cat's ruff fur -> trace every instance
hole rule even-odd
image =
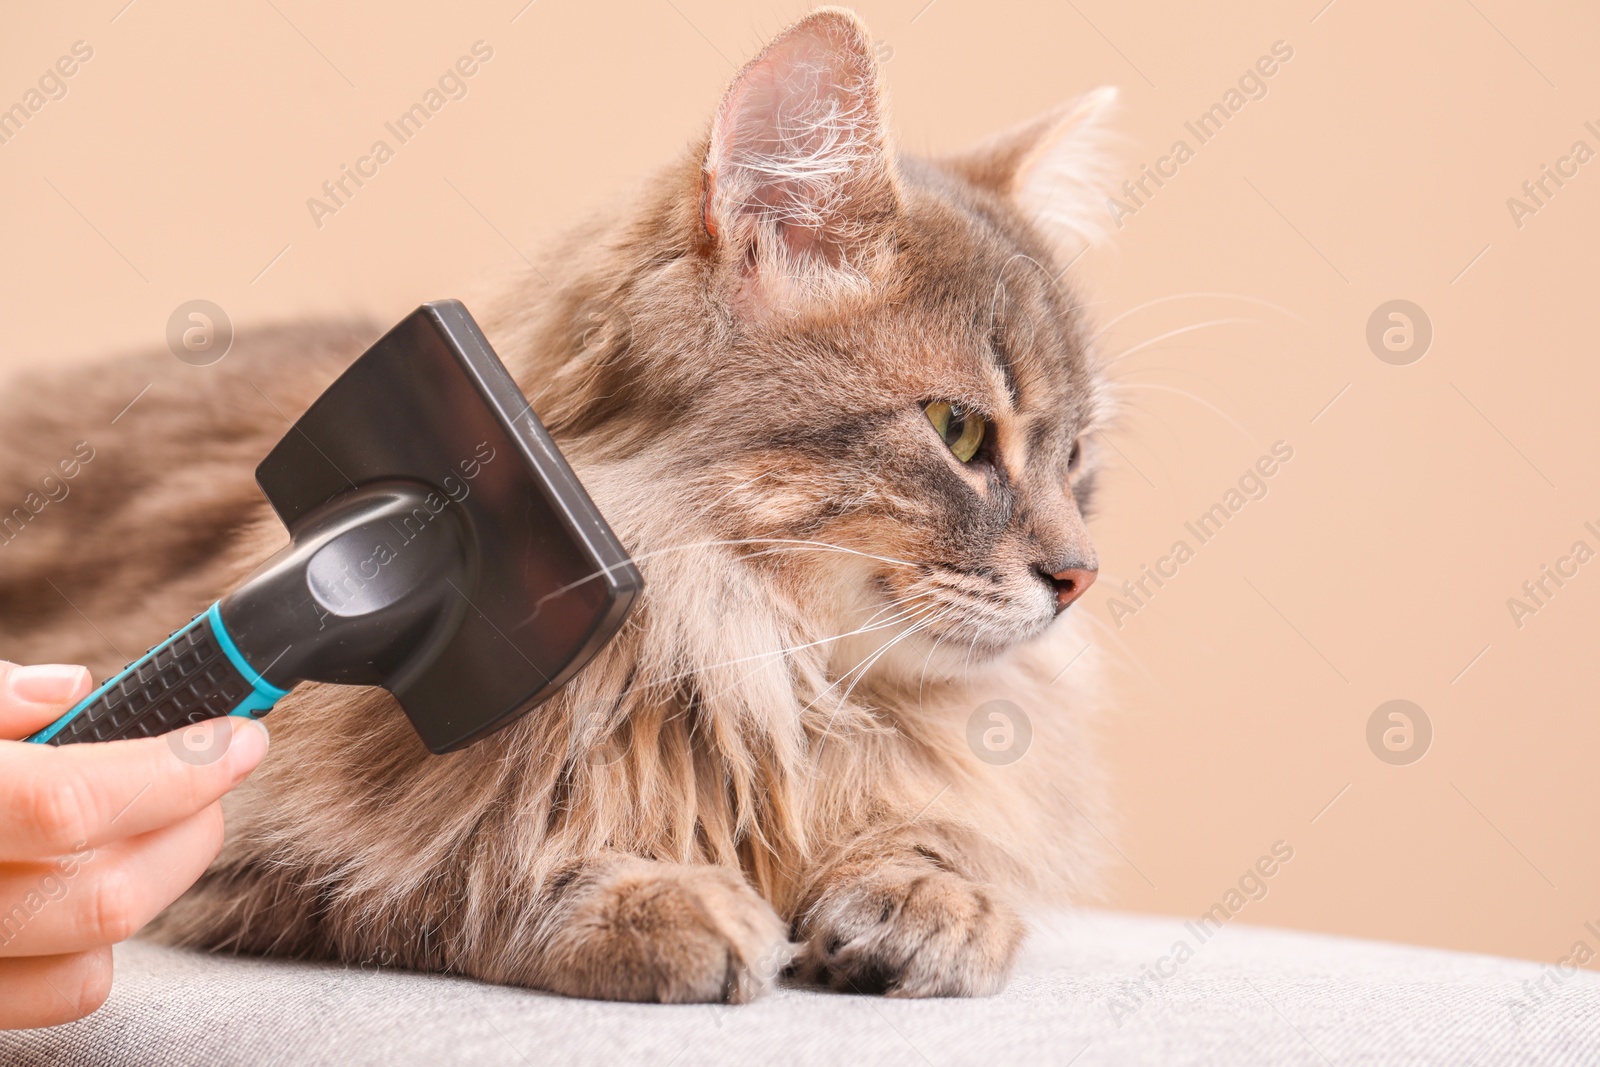
[[[1094,880],[1103,807],[1085,726],[1093,697],[1084,662],[1057,678],[1086,642],[1073,613],[1051,625],[1053,596],[1034,570],[1093,558],[1079,512],[1095,465],[1091,430],[1102,402],[1079,312],[1054,278],[1072,252],[1045,224],[1075,225],[1096,158],[1090,146],[1109,97],[1100,92],[944,163],[896,159],[887,137],[880,77],[865,29],[849,12],[824,8],[785,32],[737,76],[705,139],[628,208],[576,232],[486,325],[492,340],[646,575],[647,595],[621,635],[554,701],[473,749],[431,757],[387,693],[311,685],[294,692],[271,717],[272,757],[227,801],[228,842],[209,874],[154,924],[153,935],[178,944],[439,970],[587,996],[666,1001],[747,1000],[788,967],[841,989],[916,995],[991,993],[1002,985],[1024,931],[1013,906],[1032,898],[1058,901]],[[0,491],[9,502],[65,442],[88,435],[98,454],[61,510],[0,549],[0,651],[18,660],[80,658],[102,672],[122,665],[84,616],[125,651],[144,647],[226,589],[285,540],[250,480],[250,468],[335,373],[377,335],[369,324],[243,333],[228,360],[207,369],[183,368],[186,395],[107,423],[142,381],[175,374],[167,355],[106,365],[90,382],[35,379],[6,400]],[[993,468],[962,467],[929,429],[919,405],[936,398],[992,414]],[[991,766],[968,745],[968,717],[993,699],[1013,700],[1031,719],[1032,745],[1014,764]]]

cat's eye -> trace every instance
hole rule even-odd
[[[956,404],[945,401],[933,401],[924,406],[924,411],[936,431],[955,457],[963,463],[969,462],[976,456],[984,441],[987,429],[987,422],[982,416],[966,411]]]
[[[1081,439],[1074,441],[1069,454],[1068,461],[1068,468],[1069,472],[1076,471],[1081,461],[1082,451]]]

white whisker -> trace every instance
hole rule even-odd
[[[714,663],[697,666],[676,674],[649,679],[652,684],[666,684],[716,669],[750,662],[784,657],[804,650],[867,633],[890,628],[914,615],[920,608],[907,608],[881,623],[871,624],[870,618],[867,624],[850,631],[799,644]]]
[[[890,648],[914,634],[928,628],[952,614],[951,608],[937,609],[931,605],[926,610],[934,613],[923,617],[910,627],[840,676],[818,694],[803,708],[802,712],[812,710],[821,699],[859,670],[863,673]],[[831,734],[832,726],[854,686],[853,684],[836,702],[834,709],[819,735],[825,737]]]
[[[866,676],[879,659],[898,644],[915,634],[927,630],[937,619],[945,617],[941,614],[930,619],[925,619],[910,627],[877,650],[870,658],[851,672],[847,672],[846,677],[851,673],[856,673],[856,677],[840,696],[840,703],[847,701],[856,687]]]
[[[1124,311],[1101,326],[1096,333],[1104,333],[1120,322],[1138,312],[1158,305],[1183,299],[1200,298],[1228,299],[1257,304],[1279,312],[1304,324],[1310,326],[1309,322],[1295,312],[1262,298],[1241,294],[1210,292],[1188,292],[1164,296],[1150,300]]]
[[[1124,383],[1123,387],[1131,389],[1142,389],[1172,393],[1186,398],[1209,409],[1241,432],[1249,442],[1255,445],[1258,437],[1241,423],[1223,410],[1204,398],[1185,390],[1174,387],[1150,383]]]
[[[787,546],[819,548],[863,557],[879,562],[915,568],[925,565],[877,555],[831,543],[798,539],[770,538],[745,538],[741,539],[716,539],[664,547],[632,556],[630,562],[634,563],[671,552],[741,544],[771,544]],[[539,615],[545,603],[587,583],[629,564],[625,562],[600,569],[540,597],[531,613],[514,626],[513,630],[522,628]]]
[[[1239,318],[1227,318],[1211,320],[1174,329],[1128,348],[1103,363],[1101,369],[1103,371],[1134,354],[1170,338],[1205,328],[1231,324],[1257,324],[1259,320]]]

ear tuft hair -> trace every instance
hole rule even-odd
[[[752,273],[768,300],[779,299],[785,286],[842,280],[837,275],[861,275],[880,223],[895,209],[895,198],[882,87],[870,35],[853,12],[824,7],[786,30],[737,74],[715,117],[705,164],[705,195],[702,218],[706,231]]]

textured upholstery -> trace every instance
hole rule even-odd
[[[97,1015],[68,1027],[0,1034],[0,1063],[57,1067],[260,1064],[650,1064],[661,1067],[703,1064],[953,1065],[1068,1064],[1440,1064],[1600,1064],[1600,975],[1495,958],[1232,925],[1202,943],[1181,920],[1087,912],[1044,920],[1006,992],[985,1000],[900,1001],[787,988],[747,1006],[667,1006],[581,1001],[433,976],[202,955],[137,943],[118,948],[115,994]],[[1194,954],[1178,964],[1172,949],[1182,939]]]

